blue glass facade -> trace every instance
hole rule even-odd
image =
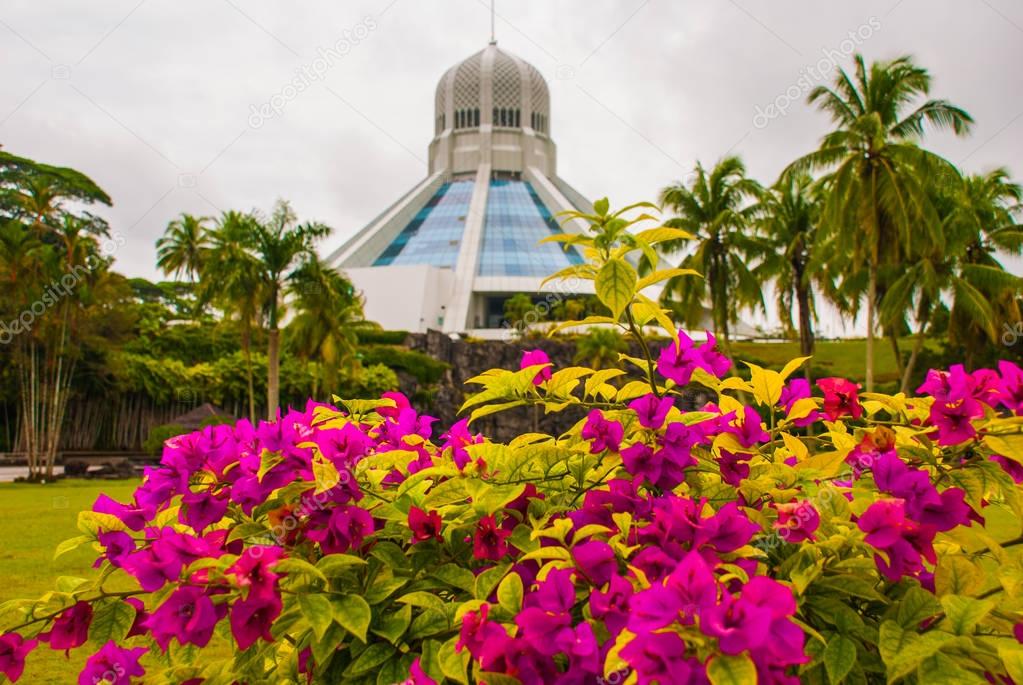
[[[561,232],[561,228],[528,182],[513,180],[491,180],[478,271],[479,276],[516,276],[545,277],[572,264],[582,263],[581,257],[573,247],[566,253],[560,243],[537,244],[544,237]]]
[[[474,186],[474,181],[454,181],[444,184],[375,261],[373,266],[400,265],[428,265],[455,268]]]

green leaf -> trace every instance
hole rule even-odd
[[[888,667],[888,678],[891,682],[911,672],[918,667],[923,660],[931,656],[951,641],[965,638],[956,638],[947,632],[931,631],[921,635],[913,631],[905,631],[893,621],[887,620],[882,623],[879,631],[878,648],[883,660]]]
[[[112,640],[116,642],[122,641],[129,631],[136,617],[136,609],[121,598],[105,598],[93,603],[93,616],[88,629],[88,636],[90,641],[101,646]]]
[[[497,596],[499,604],[513,615],[518,614],[522,607],[524,590],[521,578],[517,573],[509,573],[500,584],[497,591]]]
[[[378,559],[391,569],[398,569],[407,568],[409,563],[404,551],[395,543],[388,541],[381,541],[373,546],[370,555]]]
[[[447,633],[451,627],[451,623],[447,614],[442,612],[440,613],[433,611],[425,611],[417,616],[413,620],[407,635],[407,641],[412,641],[435,635],[442,633]]]
[[[446,564],[433,572],[432,576],[451,586],[471,593],[473,591],[476,577],[470,570],[461,567],[455,564]]]
[[[606,197],[595,201],[593,205],[594,211],[597,215],[602,217],[607,215],[609,208],[609,201]]]
[[[980,674],[972,672],[962,667],[957,661],[947,654],[939,652],[922,660],[917,670],[918,682],[922,684],[933,683],[941,683],[941,685],[973,685],[984,684],[988,682]]]
[[[335,597],[331,602],[332,616],[339,624],[363,642],[367,642],[367,634],[372,618],[372,611],[367,601],[358,595],[346,595],[339,597]]]
[[[325,577],[334,577],[354,568],[366,566],[368,562],[361,558],[352,555],[344,554],[331,554],[322,558],[317,562],[316,567]]]
[[[371,629],[373,633],[388,640],[391,643],[396,645],[411,623],[412,607],[407,605],[385,616],[380,620],[379,625]]]
[[[933,594],[919,587],[913,587],[908,590],[900,601],[895,606],[895,620],[902,628],[910,630],[917,630],[923,621],[936,615],[942,610],[941,605]]]
[[[758,682],[756,668],[747,653],[735,656],[719,655],[714,657],[707,663],[707,675],[712,685],[747,685]]]
[[[81,535],[65,540],[58,545],[55,551],[53,558],[55,560],[67,553],[72,551],[87,543],[91,542],[95,539],[86,535]]]
[[[1023,683],[1023,645],[1008,643],[998,645],[998,654],[1002,661],[1009,676],[1017,683]]]
[[[100,531],[127,531],[129,530],[122,520],[113,515],[90,511],[81,511],[78,515],[77,524],[79,530],[94,540]]]
[[[823,659],[828,676],[832,683],[840,683],[852,669],[856,662],[857,651],[855,642],[849,638],[842,635],[834,635],[830,640],[825,650]]]
[[[396,600],[398,603],[421,608],[430,611],[437,612],[443,615],[445,614],[445,603],[437,596],[429,592],[421,591],[406,594]]]
[[[973,595],[982,587],[985,581],[985,574],[977,565],[964,556],[960,555],[947,555],[939,558],[935,574],[935,587],[937,596],[943,596],[947,594],[968,595]]]
[[[312,461],[312,469],[316,485],[314,494],[320,494],[330,490],[336,486],[340,481],[340,475],[334,464],[324,457],[318,454]]]
[[[445,676],[454,680],[463,685],[468,685],[468,674],[467,676],[469,657],[468,650],[463,649],[460,653],[455,651],[455,647],[459,638],[456,636],[450,639],[441,646],[438,653],[440,667]]]
[[[489,569],[477,576],[475,584],[475,590],[474,594],[476,599],[487,600],[493,592],[495,588],[507,572],[511,565],[508,562]]]
[[[595,287],[596,293],[601,302],[611,310],[613,317],[617,320],[632,300],[635,293],[638,276],[634,268],[625,259],[618,258],[610,260],[602,266],[595,279]]]
[[[964,635],[971,634],[982,620],[992,611],[995,605],[994,600],[989,599],[983,600],[955,595],[944,595],[940,601],[945,611],[946,617],[954,632],[958,635]]]
[[[360,653],[358,657],[348,666],[343,675],[347,677],[352,677],[367,674],[371,672],[382,664],[388,661],[396,653],[394,648],[386,643],[378,642],[371,645],[366,649]]]
[[[322,594],[302,594],[297,597],[302,614],[309,623],[318,639],[322,639],[324,635],[334,618],[330,600]]]

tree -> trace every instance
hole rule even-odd
[[[698,270],[703,276],[703,286],[691,286],[692,280],[672,279],[664,289],[664,300],[672,303],[690,326],[698,326],[705,315],[704,304],[709,299],[714,330],[722,339],[726,353],[730,354],[729,325],[737,320],[739,310],[749,306],[763,306],[762,293],[757,279],[748,265],[751,258],[762,250],[756,237],[748,230],[755,216],[756,206],[751,201],[761,194],[761,188],[757,182],[747,177],[745,168],[739,157],[724,158],[709,173],[697,162],[692,183],[679,182],[662,190],[660,202],[678,215],[667,222],[667,226],[684,229],[696,238],[691,241],[668,241],[660,245],[668,255],[690,245],[693,250],[683,258],[680,267]]]
[[[778,315],[787,332],[793,331],[792,310],[798,310],[798,330],[801,357],[813,355],[815,341],[813,326],[816,319],[814,284],[818,282],[828,293],[834,288],[820,257],[821,247],[818,243],[820,204],[812,179],[806,174],[783,175],[772,188],[766,190],[760,200],[760,215],[757,221],[763,240],[762,259],[754,271],[760,282],[773,282],[775,291]],[[805,369],[809,378],[811,365],[806,363]]]
[[[288,287],[296,312],[287,329],[289,346],[299,357],[317,365],[319,370],[314,378],[331,392],[339,392],[338,383],[342,371],[351,378],[357,370],[358,360],[356,355],[358,342],[357,332],[361,329],[379,328],[378,324],[366,321],[363,314],[363,303],[350,281],[321,261],[311,260],[302,264],[289,278]]]
[[[179,277],[183,274],[194,281],[200,273],[210,247],[209,232],[206,223],[210,220],[206,217],[197,217],[183,212],[178,218],[169,223],[164,235],[157,241],[157,265],[165,274]]]
[[[585,364],[595,369],[615,368],[619,367],[619,355],[628,351],[628,346],[624,338],[615,330],[611,328],[599,328],[595,327],[588,330],[587,334],[579,338],[577,344],[577,352],[573,361],[578,364]]]
[[[868,390],[874,389],[874,347],[879,269],[885,264],[895,263],[905,257],[910,246],[921,240],[939,246],[944,238],[938,229],[939,221],[926,193],[926,177],[950,168],[950,163],[916,145],[927,125],[961,134],[967,133],[973,120],[965,111],[943,100],[927,100],[906,114],[907,107],[930,93],[931,76],[907,57],[872,64],[868,70],[862,55],[856,55],[854,75],[840,69],[832,87],[817,86],[807,99],[831,116],[837,128],[823,138],[820,148],[791,164],[791,171],[830,170],[823,214],[824,227],[838,238],[836,248],[853,256],[854,267],[867,266],[866,316],[867,332],[865,384]]]

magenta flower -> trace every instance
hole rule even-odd
[[[239,649],[245,650],[261,638],[272,643],[274,639],[270,631],[272,624],[281,613],[282,605],[280,597],[274,593],[251,593],[243,600],[234,602],[231,606],[230,615],[230,626]]]
[[[511,535],[511,531],[500,528],[496,525],[495,518],[493,514],[482,517],[477,524],[473,540],[473,551],[475,559],[480,559],[498,561],[508,553],[508,545],[505,540]]]
[[[738,487],[743,479],[748,478],[750,473],[750,467],[748,463],[752,456],[751,454],[743,453],[734,453],[728,450],[722,448],[720,451],[720,456],[716,458],[722,479],[726,483],[734,487]]]
[[[944,446],[960,444],[974,438],[977,433],[971,421],[984,415],[983,405],[979,402],[970,397],[950,403],[936,400],[931,406],[929,418],[931,423],[938,429],[938,443]]]
[[[239,587],[247,590],[249,596],[256,595],[273,595],[276,591],[276,584],[279,576],[270,569],[284,556],[284,550],[279,547],[263,546],[254,546],[246,548],[232,566],[227,569],[226,574],[235,576],[236,582]]]
[[[742,421],[737,425],[728,426],[727,432],[734,434],[742,446],[748,448],[762,442],[766,442],[770,441],[770,435],[763,429],[762,420],[760,416],[754,408],[750,406],[745,406]]]
[[[442,450],[451,450],[453,459],[458,469],[463,469],[469,462],[471,458],[467,451],[466,446],[483,442],[484,438],[480,435],[473,435],[468,428],[468,419],[463,419],[451,426],[451,428],[440,437],[444,441],[441,445]]]
[[[830,377],[817,380],[816,384],[824,393],[823,412],[828,421],[834,421],[843,416],[851,416],[855,419],[859,419],[863,413],[858,396],[858,385],[850,381],[840,378]]]
[[[1013,480],[1017,484],[1023,483],[1023,464],[1000,455],[992,455],[989,460],[998,463],[1001,467]]]
[[[51,648],[57,650],[69,650],[80,646],[85,643],[88,637],[88,631],[93,615],[92,606],[87,602],[79,601],[63,612],[55,619],[50,631],[39,635],[40,639],[49,642]]]
[[[634,400],[627,406],[636,412],[639,422],[643,427],[655,430],[660,429],[673,405],[673,399],[667,396],[660,398],[651,393]]]
[[[100,513],[112,515],[117,518],[129,528],[134,531],[141,531],[145,526],[147,518],[146,514],[142,508],[135,506],[122,504],[116,501],[104,494],[100,494],[97,498],[93,506],[93,511]]]
[[[647,633],[638,635],[621,650],[620,655],[630,665],[637,677],[636,681],[638,685],[697,682],[702,682],[703,669],[700,663],[685,657],[686,645],[677,633]]]
[[[815,540],[814,532],[818,529],[820,522],[819,514],[809,501],[805,501],[773,505],[779,514],[773,526],[785,541],[793,544],[802,542],[806,540]]]
[[[633,589],[631,583],[619,575],[612,575],[606,592],[594,591],[590,594],[589,601],[590,610],[594,618],[603,622],[612,636],[616,636],[628,623],[630,612],[630,599],[633,595]]]
[[[575,588],[572,578],[572,572],[568,569],[553,569],[543,581],[537,584],[537,590],[529,595],[525,601],[526,606],[536,607],[551,613],[566,613],[571,610],[575,602]]]
[[[622,463],[630,475],[639,477],[651,483],[657,483],[661,476],[664,454],[663,450],[656,452],[649,446],[643,443],[635,443],[621,451]]]
[[[380,407],[376,409],[377,413],[386,418],[396,419],[401,411],[407,409],[411,408],[410,402],[404,394],[399,392],[392,391],[382,393],[381,399],[390,400],[396,405],[393,407]]]
[[[111,683],[111,685],[131,685],[133,676],[141,676],[145,674],[145,670],[139,663],[140,658],[149,651],[146,647],[138,647],[129,649],[121,648],[113,641],[108,641],[100,650],[89,658],[79,676],[78,685],[94,685],[98,683]]]
[[[412,543],[423,542],[432,539],[440,541],[444,540],[441,534],[442,519],[436,510],[432,510],[428,513],[417,507],[410,507],[408,518],[408,525],[412,532]]]
[[[589,414],[581,432],[581,438],[591,442],[590,453],[595,454],[605,451],[618,452],[624,433],[623,426],[619,422],[606,420],[599,409],[594,409]]]
[[[12,682],[17,682],[24,671],[25,659],[29,652],[37,646],[39,640],[33,639],[26,640],[19,633],[7,633],[0,636],[0,672]]]
[[[1007,409],[1017,414],[1023,412],[1023,370],[1017,364],[1004,360],[998,362],[998,369],[1001,376],[995,401],[1001,404]]]
[[[520,370],[539,365],[546,364],[550,365],[551,361],[547,354],[541,349],[524,351],[520,363]],[[546,366],[538,371],[536,375],[533,379],[533,385],[538,386],[552,377],[552,370],[551,366]]]
[[[926,559],[932,564],[936,563],[936,558],[933,548],[933,539],[937,529],[931,526],[919,526],[906,518],[905,503],[902,499],[879,500],[871,504],[857,522],[860,529],[866,533],[865,542],[885,552],[887,558],[875,554],[875,562],[882,573],[892,581],[896,581],[904,575],[915,575],[924,570],[922,559]]]
[[[809,382],[806,378],[793,378],[785,385],[780,396],[779,403],[785,410],[786,414],[791,414],[795,404],[801,399],[806,399],[811,397],[811,390]],[[793,421],[793,425],[800,427],[805,427],[811,425],[821,418],[821,413],[816,410],[812,410],[804,417]]]
[[[420,658],[416,657],[411,664],[409,673],[410,678],[401,685],[437,685],[436,681],[429,677],[421,667]]]
[[[217,623],[221,617],[211,599],[200,587],[183,586],[177,589],[151,614],[144,624],[162,650],[166,651],[172,639],[176,639],[181,645],[192,644],[204,648],[210,641]],[[226,611],[226,605],[221,609]]]
[[[202,492],[189,492],[182,497],[183,509],[179,516],[181,521],[198,532],[219,521],[223,518],[227,510],[229,503],[226,496],[220,495],[214,495],[208,491]]]
[[[122,531],[99,532],[97,538],[98,542],[105,548],[104,556],[114,567],[120,567],[124,558],[136,550],[136,545],[134,539],[128,534]],[[98,567],[101,562],[103,557],[96,560],[94,566]]]
[[[724,376],[731,367],[731,362],[715,350],[716,340],[712,334],[707,333],[707,341],[697,348],[690,337],[680,329],[678,343],[673,341],[661,351],[657,364],[657,372],[680,385],[686,385],[690,382],[693,372],[699,368],[719,378]]]
[[[329,514],[323,512],[318,518],[328,517],[326,527],[308,530],[307,535],[311,540],[319,543],[325,554],[344,553],[351,549],[357,549],[361,546],[365,537],[373,533],[374,525],[371,513],[357,506],[347,505],[334,508]]]

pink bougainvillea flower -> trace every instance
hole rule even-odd
[[[396,419],[402,410],[411,408],[410,400],[402,393],[395,391],[381,393],[381,399],[390,400],[395,403],[393,407],[387,406],[376,408],[377,413],[385,418]]]
[[[481,443],[485,440],[481,435],[473,435],[468,428],[468,419],[463,419],[456,423],[445,433],[440,438],[444,441],[441,445],[442,450],[451,450],[453,460],[459,469],[464,469],[471,458],[465,447],[469,445]]]
[[[208,491],[202,492],[189,492],[182,497],[183,508],[180,515],[180,520],[198,532],[219,521],[223,518],[227,510],[229,503],[225,495],[215,495]]]
[[[651,393],[634,400],[627,405],[637,414],[638,421],[643,427],[655,430],[660,429],[673,405],[673,399],[668,396],[659,398]]]
[[[39,642],[35,639],[24,639],[19,633],[7,633],[0,636],[0,672],[12,682],[17,682],[24,671],[25,659],[28,654]]]
[[[428,513],[421,509],[414,506],[410,508],[408,516],[408,525],[412,532],[412,544],[433,539],[440,541],[444,540],[441,534],[442,519],[436,510],[432,510]]]
[[[94,685],[98,683],[109,683],[113,685],[131,685],[133,675],[137,677],[145,674],[145,670],[139,662],[141,657],[149,651],[147,647],[139,647],[127,649],[117,646],[114,641],[108,641],[100,650],[89,658],[79,676],[78,685]]]
[[[998,369],[1000,376],[1000,380],[994,400],[1009,410],[1017,414],[1023,413],[1023,370],[1017,364],[1004,360],[998,362]]]
[[[613,574],[606,591],[595,591],[590,594],[589,601],[590,610],[594,618],[602,622],[608,630],[612,636],[616,636],[628,623],[630,612],[630,599],[633,595],[633,588],[630,582],[621,576]]]
[[[431,678],[422,668],[420,658],[416,657],[412,662],[409,673],[410,677],[401,685],[437,685],[436,681]]]
[[[247,590],[247,595],[262,594],[274,594],[279,575],[270,570],[284,555],[284,549],[274,546],[253,546],[245,549],[234,564],[226,570],[226,574],[234,576],[239,587]]]
[[[221,615],[209,596],[201,587],[184,586],[175,590],[145,621],[145,626],[163,651],[166,651],[172,639],[176,639],[181,645],[192,644],[198,647],[205,647],[209,642]],[[221,611],[227,611],[224,605]]]
[[[51,648],[57,650],[69,650],[80,646],[86,642],[89,628],[93,615],[93,608],[88,602],[78,601],[59,615],[54,621],[51,630],[38,636],[40,640],[49,642]]]
[[[117,518],[129,528],[134,531],[140,531],[145,527],[147,518],[146,514],[142,508],[134,505],[127,505],[119,503],[108,496],[104,494],[100,494],[92,507],[94,512],[112,515]]]
[[[773,505],[779,514],[774,526],[781,538],[790,543],[798,543],[807,540],[815,540],[814,533],[818,529],[820,522],[819,514],[809,501],[805,501]]]
[[[936,556],[933,547],[933,539],[937,530],[933,526],[919,525],[906,518],[906,503],[900,499],[874,501],[856,523],[866,534],[864,541],[884,552],[885,556],[875,555],[875,562],[882,574],[894,582],[905,575],[916,575],[925,570],[921,560],[925,559],[932,564],[936,564]]]
[[[944,446],[960,444],[972,439],[977,435],[976,429],[973,425],[972,421],[983,416],[984,412],[982,404],[970,397],[950,403],[936,400],[931,406],[929,418],[931,423],[938,429],[938,443]]]
[[[551,364],[551,360],[543,350],[536,349],[525,351],[522,356],[520,363],[520,370],[543,364]],[[538,386],[552,377],[552,366],[547,366],[538,371],[532,382],[534,385]]]
[[[989,460],[998,463],[1001,467],[1013,480],[1017,484],[1023,483],[1023,464],[1000,455],[992,455]]]
[[[748,448],[762,442],[766,442],[770,441],[770,436],[763,428],[762,418],[753,406],[745,406],[742,419],[737,425],[732,425],[728,427],[727,432],[734,434],[742,446]]]
[[[143,625],[150,615],[146,610],[143,601],[135,597],[127,597],[124,601],[135,609],[135,614],[132,625],[125,637],[130,637],[148,634],[148,629]]]
[[[568,569],[556,569],[548,573],[544,580],[537,584],[537,589],[526,598],[525,605],[534,606],[550,613],[567,613],[574,605],[576,596],[574,584],[572,580],[572,571]]]
[[[857,525],[866,535],[865,539],[867,543],[880,548],[891,546],[900,539],[907,524],[905,512],[905,501],[898,499],[889,499],[875,502],[859,517]]]
[[[122,566],[123,559],[130,554],[136,551],[136,544],[134,539],[128,534],[122,531],[99,532],[96,539],[105,549],[104,555],[96,560],[94,566],[97,567],[102,563],[103,558],[107,559],[113,566],[118,567]]]
[[[897,458],[895,450],[895,432],[885,426],[878,426],[871,431],[867,431],[863,438],[849,454],[844,461],[852,467],[854,477],[859,478],[864,470],[871,469],[882,456],[893,456]]]
[[[581,432],[581,437],[591,443],[590,450],[591,454],[597,454],[604,451],[618,452],[624,433],[623,426],[619,422],[606,420],[599,409],[594,409],[589,414]]]
[[[699,662],[685,657],[686,645],[677,633],[640,633],[621,650],[620,655],[634,671],[637,685],[675,683],[702,682],[703,668]]]
[[[635,443],[621,451],[622,462],[629,474],[653,483],[657,483],[661,476],[664,454],[663,450],[656,452],[649,446],[643,443]]]
[[[748,461],[752,458],[752,454],[742,453],[734,453],[726,449],[720,449],[720,455],[716,458],[722,479],[726,483],[734,487],[738,487],[743,479],[748,478],[750,473],[750,468]]]
[[[149,547],[123,557],[122,567],[137,579],[142,588],[148,592],[154,592],[169,582],[178,580],[184,567],[199,559],[210,556],[216,557],[222,554],[202,539],[167,528],[157,533],[159,537],[152,542]]]
[[[325,523],[307,531],[308,538],[318,543],[326,554],[342,553],[361,547],[365,537],[373,533],[374,523],[371,514],[366,510],[354,505],[344,505],[328,511],[315,512],[310,518],[320,524]]]
[[[497,526],[494,515],[486,515],[477,524],[473,538],[473,551],[475,559],[480,559],[498,561],[508,553],[508,545],[505,539],[511,535],[511,531],[503,529]]]
[[[797,377],[789,380],[783,388],[778,402],[785,410],[786,414],[791,414],[795,405],[799,400],[810,398],[812,394],[809,382],[806,378]],[[816,410],[812,410],[806,416],[793,420],[793,426],[804,427],[811,425],[820,419],[821,413]]]
[[[661,350],[657,364],[657,371],[664,377],[672,380],[680,385],[686,385],[690,382],[693,372],[698,368],[712,375],[720,378],[732,367],[729,359],[716,351],[716,341],[713,335],[708,333],[706,342],[700,346],[695,346],[691,338],[684,332],[680,330],[678,334],[679,339],[677,343],[673,341],[666,347]]]
[[[261,638],[272,643],[274,639],[270,631],[272,624],[281,613],[282,605],[280,597],[273,592],[251,593],[246,599],[232,603],[230,611],[230,625],[239,649],[245,650]]]
[[[859,401],[858,393],[859,385],[847,380],[833,377],[819,379],[816,384],[824,392],[823,412],[828,421],[834,421],[843,416],[850,416],[858,420],[862,415],[862,407]]]

